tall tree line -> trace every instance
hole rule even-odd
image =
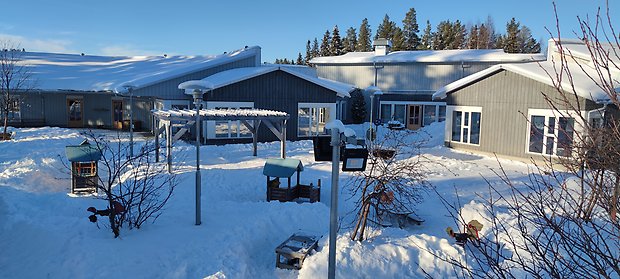
[[[372,51],[372,40],[379,38],[389,39],[392,43],[392,51],[470,49],[503,49],[508,53],[536,53],[541,51],[540,42],[533,38],[530,29],[513,18],[506,25],[505,33],[496,32],[493,20],[490,16],[484,22],[466,26],[461,20],[445,20],[438,23],[434,28],[428,19],[422,31],[417,21],[417,13],[415,8],[410,8],[405,15],[400,24],[392,20],[388,14],[384,15],[373,36],[372,30],[367,18],[363,19],[359,27],[349,27],[341,37],[338,25],[325,31],[320,41],[315,37],[313,41],[307,39],[306,43],[305,56],[299,51],[297,59],[276,59],[275,63],[288,64],[310,65],[309,61],[315,57],[342,55],[351,52],[365,52]]]

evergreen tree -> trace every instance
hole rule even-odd
[[[392,41],[392,50],[395,51],[405,50],[406,48],[405,38],[403,33],[401,29],[399,27],[395,27],[393,30],[393,34],[391,39]]]
[[[307,40],[306,47],[306,51],[304,59],[304,64],[306,65],[310,65],[309,61],[313,58],[313,56],[311,48],[311,44],[310,40]]]
[[[478,30],[477,47],[479,49],[487,49],[492,48],[491,42],[493,41],[491,31],[490,27],[489,29],[485,23],[481,24]]]
[[[501,46],[506,53],[519,53],[520,51],[519,35],[520,27],[520,23],[513,17],[506,25],[506,32],[503,37]]]
[[[352,119],[355,124],[359,124],[363,123],[366,119],[367,114],[366,107],[365,99],[363,95],[360,90],[355,90],[355,91],[351,93],[351,111]]]
[[[316,57],[318,57],[320,53],[319,48],[319,46],[317,38],[315,36],[312,46],[311,53],[313,58]]]
[[[351,26],[348,30],[347,28],[346,36],[344,40],[343,41],[344,48],[344,52],[353,52],[356,50],[357,40],[357,36],[356,29],[352,27]]]
[[[301,53],[299,51],[298,56],[296,62],[297,65],[302,65],[304,64],[304,60]]]
[[[403,30],[402,28],[404,39],[404,50],[413,50],[418,49],[420,43],[420,39],[418,34],[419,32],[419,27],[417,21],[417,17],[415,8],[410,8],[402,22],[403,24]]]
[[[281,64],[281,60],[277,58],[276,58],[274,62],[274,64]]]
[[[281,60],[281,64],[290,64],[290,63],[287,58],[283,58],[285,59]]]
[[[449,49],[453,43],[454,39],[452,24],[449,20],[445,20],[447,21],[442,21],[437,25],[435,33],[433,34],[432,47],[433,50],[444,50]]]
[[[523,53],[539,53],[541,50],[540,43],[538,42],[532,37],[531,32],[529,28],[525,26],[521,26],[523,27],[520,29],[519,36],[520,52]]]
[[[477,24],[472,26],[471,26],[467,40],[467,48],[470,49],[479,49],[479,29]]]
[[[465,26],[459,21],[461,20],[457,20],[451,25],[451,29],[452,41],[448,47],[450,49],[462,49],[466,47],[466,38],[467,32]]]
[[[339,30],[337,25],[333,28],[332,37],[330,43],[330,51],[331,55],[340,55],[344,53],[344,49],[341,38],[339,34]]]
[[[370,26],[368,22],[367,18],[364,18],[360,26],[359,31],[359,36],[357,41],[356,50],[356,51],[361,52],[365,52],[372,51],[371,33],[372,33]]]
[[[331,36],[329,30],[326,30],[326,31],[323,37],[320,48],[320,56],[331,56],[330,46]]]
[[[424,30],[421,40],[420,44],[419,44],[417,49],[422,50],[427,50],[432,48],[432,37],[433,39],[432,28],[430,23],[431,22],[427,20],[426,24],[426,28]]]
[[[381,38],[392,40],[396,26],[394,22],[392,22],[387,14],[386,14],[381,24],[378,26],[376,34],[374,38],[376,39]]]

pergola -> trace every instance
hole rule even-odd
[[[253,142],[253,156],[257,156],[257,149],[258,131],[261,124],[265,124],[269,129],[281,142],[281,158],[286,158],[286,125],[289,115],[284,112],[261,109],[203,109],[199,110],[199,118],[196,117],[196,110],[181,110],[174,109],[170,110],[153,110],[152,113],[156,121],[155,127],[156,161],[159,161],[159,136],[161,132],[166,131],[166,150],[168,169],[170,173],[172,166],[172,145],[186,133],[191,127],[196,126],[196,118],[200,121],[226,121],[231,120],[235,121],[239,120],[252,134]],[[173,136],[172,132],[172,126],[181,127]],[[164,124],[162,128],[157,122]],[[200,131],[195,132],[200,134]]]

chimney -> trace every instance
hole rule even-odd
[[[374,51],[375,55],[387,55],[390,51],[392,44],[390,40],[383,38],[379,38],[373,41],[373,43]]]

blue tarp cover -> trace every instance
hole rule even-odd
[[[287,158],[288,159],[267,159],[267,160],[264,166],[263,173],[265,176],[285,178],[291,177],[296,171],[303,171],[303,165],[300,160]]]
[[[89,144],[88,141],[84,141],[82,144],[75,146],[66,146],[66,156],[70,162],[88,162],[97,161],[101,159],[101,154],[97,147]]]

